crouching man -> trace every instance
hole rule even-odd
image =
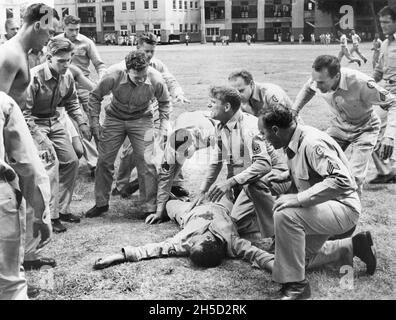
[[[277,175],[273,174],[268,180],[277,182],[291,179],[293,193],[282,195],[275,201],[274,210],[275,252],[274,261],[269,264],[273,266],[273,280],[281,284],[280,298],[289,300],[308,298],[311,294],[309,284],[305,277],[305,269],[336,262],[342,265],[352,265],[354,256],[359,257],[367,266],[367,273],[371,275],[376,271],[376,257],[371,236],[369,232],[360,233],[351,238],[333,241],[327,241],[330,235],[342,234],[356,225],[361,211],[361,205],[357,190],[357,185],[351,173],[347,159],[337,142],[327,134],[312,127],[297,124],[290,109],[280,105],[271,109],[267,109],[259,118],[259,130],[276,149],[284,148],[287,154],[289,171]]]
[[[269,262],[273,256],[265,251],[254,246],[247,240],[241,238],[238,233],[237,228],[229,214],[233,204],[225,197],[223,197],[222,202],[216,203],[211,202],[197,206],[189,212],[190,203],[177,200],[170,200],[166,205],[166,210],[169,218],[178,223],[182,230],[173,237],[159,243],[153,243],[138,247],[126,247],[121,249],[121,252],[107,257],[98,259],[94,265],[94,269],[102,269],[112,265],[127,262],[136,262],[145,259],[175,256],[189,256],[193,263],[198,266],[207,268],[218,266],[226,256],[234,258],[241,258],[263,269],[267,267]]]

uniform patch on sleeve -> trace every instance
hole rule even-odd
[[[380,99],[380,100],[384,102],[385,100],[386,102],[386,97],[389,93],[389,91],[385,90],[381,90],[379,91]]]
[[[262,152],[260,144],[255,141],[253,141],[253,154],[256,155],[261,153]]]
[[[327,170],[328,174],[333,174],[335,170],[340,170],[340,168],[337,163],[331,162],[332,161],[328,161]]]
[[[367,83],[367,87],[370,89],[374,89],[376,85],[375,81],[373,80],[369,80]]]
[[[272,98],[273,101],[277,103],[279,102],[279,99],[275,96],[277,95],[273,95]]]
[[[324,151],[322,147],[321,146],[317,146],[315,149],[315,153],[320,157],[323,157],[324,155]]]

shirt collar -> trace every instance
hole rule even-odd
[[[300,145],[300,138],[302,134],[302,129],[300,125],[297,125],[295,130],[289,143],[287,147],[289,149],[295,154],[296,154]]]
[[[335,91],[339,88],[343,90],[348,90],[347,80],[347,76],[345,71],[341,68],[340,73],[340,81],[336,89],[335,90]]]
[[[53,78],[53,79],[58,80],[61,76],[62,75],[58,75],[58,79],[54,77],[54,76],[50,69],[48,62],[47,61],[44,65],[44,75],[45,81],[48,81]]]
[[[250,99],[249,100],[261,101],[260,100],[260,89],[256,83],[254,83],[253,91]]]
[[[76,36],[76,40],[80,42],[84,40],[83,39],[80,33]],[[65,33],[63,33],[63,37],[66,38],[67,38]]]
[[[232,131],[236,126],[236,125],[242,116],[242,111],[239,109],[228,121],[227,123],[223,125],[220,122],[219,124],[219,128],[221,129],[225,127],[227,127],[229,131]]]

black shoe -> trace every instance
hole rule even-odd
[[[88,218],[92,218],[100,216],[103,213],[108,211],[109,207],[109,205],[104,206],[100,207],[97,207],[95,204],[95,206],[86,212],[85,216]]]
[[[40,293],[40,289],[37,287],[30,285],[28,285],[27,288],[27,294],[28,298],[33,298],[37,297]]]
[[[348,231],[344,233],[339,235],[335,235],[329,238],[328,240],[331,241],[337,240],[341,239],[350,238],[354,232],[356,228],[356,225]]]
[[[187,190],[180,186],[172,186],[171,191],[176,197],[187,197],[189,196],[189,192]]]
[[[139,184],[137,179],[135,179],[122,189],[120,193],[122,198],[126,198],[133,194],[137,191],[139,190]]]
[[[74,223],[78,223],[80,222],[80,218],[77,216],[73,214],[69,213],[67,214],[60,214],[60,220],[65,222]]]
[[[61,233],[66,231],[67,229],[61,222],[59,218],[55,219],[51,219],[53,232],[57,233]]]
[[[369,275],[373,275],[375,272],[377,264],[377,261],[375,249],[373,246],[373,242],[371,234],[368,230],[365,232],[361,232],[352,237],[353,255],[356,256],[366,264],[366,271]]]
[[[362,61],[358,60],[356,61],[359,67],[361,67],[361,62]]]
[[[309,282],[306,280],[302,280],[304,281],[296,282],[286,283],[282,285],[280,292],[279,300],[300,300],[307,299],[311,296],[311,292]]]
[[[363,60],[365,64],[366,64],[368,60],[365,58],[363,59],[365,60]]]
[[[25,270],[37,270],[41,268],[42,266],[46,265],[51,267],[55,267],[56,265],[56,261],[53,259],[44,257],[39,259],[30,261],[25,261],[23,262],[23,266]]]
[[[383,175],[378,174],[374,179],[369,182],[369,184],[380,184],[395,183],[396,181],[396,175],[393,174]]]

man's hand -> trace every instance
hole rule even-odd
[[[290,179],[289,172],[287,171],[282,172],[282,173],[278,171],[272,171],[263,177],[266,183],[267,181],[271,184],[272,182],[277,183],[279,183],[287,181]]]
[[[286,208],[301,207],[301,205],[299,201],[298,202],[297,194],[284,194],[286,195],[281,195],[275,202],[273,208],[274,214],[277,210],[278,211],[282,210]]]
[[[90,141],[92,138],[91,130],[90,129],[88,125],[86,124],[81,124],[79,127],[81,133],[86,140]]]
[[[379,154],[380,154],[381,159],[385,160],[391,157],[393,153],[394,147],[394,141],[393,139],[388,137],[384,137],[381,142]]]
[[[99,124],[91,128],[92,134],[92,135],[94,138],[96,143],[98,144],[99,142],[102,129],[102,128]]]
[[[164,214],[158,213],[154,213],[156,214],[151,214],[146,218],[145,223],[148,224],[158,224],[164,222],[166,219],[167,221],[167,216]]]
[[[182,103],[182,104],[186,103],[190,103],[190,99],[189,101],[186,97],[183,96],[185,95],[179,95],[175,97],[174,102],[175,103]]]
[[[37,247],[37,249],[39,249],[43,247],[49,243],[51,239],[50,240],[51,234],[51,230],[49,225],[45,223],[41,222],[34,222],[33,225],[33,234],[34,238],[38,238],[40,232],[41,236],[41,240]]]
[[[216,184],[210,188],[208,195],[208,199],[213,202],[219,201],[226,193],[231,191],[232,186],[236,185],[238,183],[232,177],[224,182]]]
[[[197,197],[192,201],[190,206],[188,208],[185,213],[187,213],[194,209],[197,206],[201,204],[205,197],[206,192],[201,191]]]

